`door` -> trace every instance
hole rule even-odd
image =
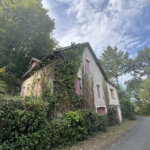
[[[104,115],[105,115],[105,108],[104,107],[100,107],[98,108],[97,109],[97,113]]]

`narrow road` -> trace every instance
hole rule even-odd
[[[137,116],[138,120],[139,118],[139,123],[128,133],[121,139],[119,140],[115,143],[114,142],[114,147],[113,144],[109,147],[105,149],[107,150],[150,150],[150,118],[146,117]]]

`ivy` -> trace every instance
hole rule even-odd
[[[75,94],[75,82],[77,78],[77,73],[82,63],[82,56],[84,48],[84,47],[79,44],[77,45],[72,45],[72,47],[71,48],[67,50],[63,50],[58,53],[55,57],[55,61],[54,76],[55,77],[54,82],[54,91],[57,95],[57,101],[59,112],[64,112],[70,110],[74,110],[77,108],[81,108],[84,102],[84,100],[83,96]]]

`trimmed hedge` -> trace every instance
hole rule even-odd
[[[116,116],[117,116],[117,112],[113,107],[111,108],[112,107],[108,108],[107,116],[108,122],[108,126],[113,126],[121,124],[120,123]]]
[[[20,97],[16,97],[10,98],[0,97],[0,149],[5,150],[9,149],[14,150],[38,150],[49,149],[56,146],[61,145],[68,145],[71,143],[75,143],[76,141],[86,139],[88,135],[92,134],[93,132],[100,131],[106,131],[107,123],[105,116],[98,114],[92,112],[88,110],[79,110],[74,112],[70,112],[66,113],[63,117],[55,119],[49,122],[47,118],[48,104],[40,100],[33,100],[29,98],[24,99]]]

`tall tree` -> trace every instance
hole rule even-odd
[[[102,66],[106,72],[107,75],[109,79],[115,80],[117,83],[117,84],[119,88],[119,83],[118,78],[124,74],[130,71],[130,68],[132,60],[129,58],[129,54],[128,52],[124,53],[124,52],[120,50],[119,51],[117,47],[111,48],[113,47],[109,46],[103,51],[101,58],[100,56],[100,61],[102,65]]]
[[[145,80],[144,80],[142,84],[141,83],[141,88],[139,92],[139,97],[142,101],[144,108],[146,106],[150,106],[150,78],[149,78]]]
[[[131,97],[138,101],[140,100],[139,96],[139,92],[141,88],[142,87],[140,87],[143,81],[143,79],[141,77],[135,76],[133,78],[127,81],[125,81],[126,89],[126,90]]]
[[[141,76],[141,77],[145,76],[146,77],[150,77],[150,48],[146,47],[145,46],[144,50],[139,50],[137,56],[133,62],[133,68],[134,74],[137,74]]]
[[[27,70],[31,57],[35,57],[39,59],[42,59],[46,55],[54,48],[57,43],[51,35],[53,30],[54,30],[54,20],[49,17],[48,15],[48,11],[42,7],[41,0],[0,0],[0,55],[1,56],[0,63],[0,68],[6,66],[7,71],[8,71],[14,74],[18,77],[21,77]]]

